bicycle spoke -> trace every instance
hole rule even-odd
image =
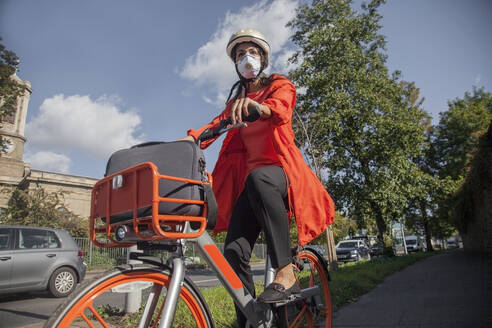
[[[109,328],[109,327],[105,322],[103,319],[96,310],[96,308],[95,310],[92,304],[87,307],[92,313],[102,326],[103,325],[104,328]]]
[[[83,312],[81,315],[81,316],[84,320],[90,327],[91,328],[95,328],[95,327]]]
[[[301,322],[303,317],[307,314],[309,314],[309,312],[307,310],[306,306],[303,306],[303,308],[295,318],[291,325],[289,325],[290,328],[293,327],[299,327],[299,325]]]

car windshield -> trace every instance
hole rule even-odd
[[[412,245],[416,244],[416,240],[414,239],[409,239],[411,240],[406,240],[406,244],[408,245]]]
[[[343,242],[338,245],[338,248],[356,248],[357,246],[357,242]]]

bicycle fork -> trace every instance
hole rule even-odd
[[[168,328],[172,327],[176,307],[185,275],[185,269],[183,261],[181,257],[174,257],[173,261],[171,279],[169,284],[164,302],[162,311],[160,311],[160,317],[159,328]],[[154,286],[148,297],[138,328],[148,328],[150,323],[162,289],[162,286],[158,286],[154,284]]]

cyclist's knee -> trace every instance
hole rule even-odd
[[[231,265],[236,266],[242,263],[249,262],[251,251],[249,251],[249,245],[244,245],[238,241],[234,241],[225,245],[224,250],[224,256]]]
[[[248,191],[259,192],[263,191],[266,189],[270,188],[274,188],[274,185],[271,177],[263,171],[261,167],[252,171],[248,176],[245,183],[246,187]]]

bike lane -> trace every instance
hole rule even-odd
[[[460,327],[492,327],[492,255],[468,254],[461,250],[455,250],[436,255],[420,261],[386,278],[383,282],[368,293],[362,296],[354,303],[344,306],[334,314],[333,327],[370,328],[383,327],[434,328],[445,327],[449,328]]]

